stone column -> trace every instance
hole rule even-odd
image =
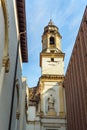
[[[64,102],[64,98],[63,87],[62,83],[63,82],[59,83],[59,94],[60,106],[59,116],[61,117],[65,117],[65,111]]]
[[[49,48],[49,34],[47,34],[47,48]]]
[[[42,81],[40,84],[40,94],[41,92],[40,97],[41,101],[40,102],[40,115],[43,115],[43,95],[44,83]]]
[[[58,43],[57,38],[57,34],[55,34],[55,47],[58,48]]]

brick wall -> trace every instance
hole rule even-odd
[[[80,27],[75,43],[70,60],[65,77],[64,84],[66,94],[66,98],[67,114],[67,129],[70,130],[86,130],[87,128],[87,6],[86,8],[83,17]]]

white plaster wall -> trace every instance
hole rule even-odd
[[[11,106],[12,92],[14,78],[14,74],[16,59],[17,50],[18,40],[18,33],[17,20],[17,16],[15,12],[16,12],[16,8],[14,4],[15,2],[15,0],[6,0],[7,6],[9,26],[8,25],[9,39],[8,37],[9,41],[9,49],[10,65],[10,69],[9,73],[5,74],[4,81],[4,83],[1,90],[0,99],[0,105],[1,103],[0,108],[0,129],[4,130],[8,130],[9,120]],[[21,55],[19,56],[18,67],[17,76],[19,80],[20,84],[20,86],[22,86],[21,83]],[[14,97],[14,104],[12,123],[12,130],[16,129],[15,128],[15,123],[16,113],[16,109],[15,111],[16,105],[15,106],[16,102],[16,100]],[[3,29],[2,27],[2,40],[4,43],[4,25],[2,25]],[[2,13],[0,10],[0,16],[1,16],[0,18],[2,18],[2,22],[0,23],[3,23],[3,18]],[[0,49],[1,47],[1,39],[0,41]],[[0,30],[1,32],[1,28]],[[1,58],[1,54],[0,56]],[[0,9],[1,10],[1,7]]]
[[[26,125],[26,130],[35,130],[35,126],[34,122],[31,122]]]
[[[22,73],[21,62],[20,49],[19,47],[19,53],[17,66],[16,79],[18,80],[19,84],[19,109],[20,117],[18,123],[18,130],[20,130],[21,120],[23,120],[22,117],[23,119],[22,114],[24,113],[22,113],[24,106],[23,102],[24,102],[25,88],[25,86],[23,89],[22,84]],[[13,109],[12,122],[11,126],[12,130],[14,130],[16,123],[16,114],[17,106],[16,99],[17,101],[17,96],[16,91],[17,91],[15,87],[14,101]]]
[[[40,121],[38,122],[39,121],[34,121],[32,122],[28,122],[28,124],[26,126],[26,130],[41,130]]]
[[[51,58],[44,58],[43,56],[42,63],[42,74],[48,74],[59,75],[63,75],[64,73],[64,63],[63,58],[54,58],[54,62],[51,62]]]
[[[19,130],[25,130],[26,123],[24,122],[26,122],[25,113],[25,103],[26,89],[26,78],[22,78],[22,82],[24,82],[22,84],[21,91],[20,95],[21,94],[20,107],[20,119]]]
[[[45,118],[41,119],[41,125],[40,122],[28,122],[27,126],[26,127],[27,129],[25,130],[48,130],[46,129],[53,130],[66,130],[65,121],[64,119],[52,118]]]
[[[24,119],[23,124],[23,130],[26,130],[26,115],[24,115],[23,121]]]
[[[40,130],[45,130],[49,129],[52,130],[50,129],[55,130],[66,130],[66,123],[64,119],[59,119],[58,117],[54,118],[56,117],[52,118],[45,118],[41,119],[42,125],[42,129]]]
[[[41,130],[40,127],[40,122],[35,122],[35,130]]]
[[[11,129],[15,130],[16,120],[16,116],[17,104],[17,91],[15,86],[15,91],[14,98],[15,96],[14,101],[13,107],[12,120]]]
[[[27,119],[28,123],[26,125],[26,130],[41,130],[40,127],[40,117],[36,115],[36,107],[34,106],[29,106],[28,108],[27,115]]]
[[[36,116],[36,110],[35,106],[29,106],[28,109],[28,113],[27,111],[28,115],[28,121],[34,121]]]
[[[3,10],[1,4],[1,0],[0,2],[0,73],[1,71],[2,63],[3,53],[4,49],[5,37],[5,26],[4,23],[5,25],[4,21]]]

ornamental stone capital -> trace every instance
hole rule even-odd
[[[4,68],[5,66],[5,72],[8,73],[10,68],[10,60],[8,56],[5,56],[3,59],[2,64]]]

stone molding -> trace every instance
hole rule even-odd
[[[16,112],[16,119],[20,120],[19,119],[20,117],[20,113],[18,112]]]
[[[55,80],[62,79],[63,80],[64,79],[64,75],[43,75],[42,74],[41,79],[46,79]]]
[[[8,73],[10,68],[10,60],[8,56],[6,57],[4,57],[2,61],[2,66],[5,67],[5,72]]]
[[[64,118],[66,118],[65,112],[59,112],[59,117]]]

